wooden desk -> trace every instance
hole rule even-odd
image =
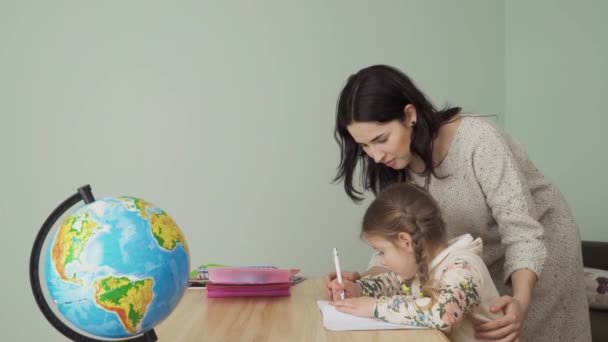
[[[397,330],[329,332],[323,327],[321,314],[317,307],[316,301],[324,298],[321,278],[312,278],[292,287],[290,297],[265,298],[207,298],[205,289],[188,289],[182,300],[174,312],[155,329],[159,342],[222,341],[335,341],[424,341],[449,341],[445,335],[437,330]]]

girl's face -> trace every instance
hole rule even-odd
[[[411,237],[408,233],[400,232],[396,240],[392,241],[381,236],[373,235],[366,236],[366,240],[378,253],[384,265],[391,271],[398,274],[404,279],[411,279],[417,274],[418,268],[415,258]]]
[[[405,121],[395,120],[386,123],[372,122],[354,122],[346,127],[352,137],[362,148],[367,155],[377,163],[382,163],[389,167],[398,170],[406,168],[411,162],[412,156],[410,149],[412,129],[412,123],[416,121],[416,109],[411,105],[407,105],[404,110]]]

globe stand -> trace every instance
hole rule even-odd
[[[30,260],[30,283],[32,288],[33,294],[38,306],[45,317],[53,326],[56,329],[64,335],[74,341],[81,342],[106,342],[109,340],[104,340],[92,338],[79,333],[68,326],[55,315],[45,299],[40,283],[39,269],[40,257],[43,245],[48,234],[58,219],[72,207],[77,203],[82,200],[87,204],[94,202],[95,199],[88,184],[79,188],[77,193],[68,198],[55,209],[43,224],[36,237],[32,250]],[[152,329],[140,335],[133,338],[120,340],[127,342],[155,342],[158,340],[155,331]]]

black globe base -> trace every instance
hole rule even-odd
[[[142,335],[134,339],[132,339],[126,340],[129,342],[133,341],[134,342],[156,342],[157,340],[157,336],[154,330],[153,329],[149,331],[148,331]]]
[[[58,219],[73,206],[82,200],[87,204],[94,202],[95,199],[88,184],[79,188],[78,191],[63,202],[54,210],[43,224],[35,239],[30,258],[30,282],[34,297],[41,311],[45,317],[53,326],[57,330],[70,339],[77,342],[107,342],[108,340],[97,339],[82,334],[74,330],[68,326],[55,315],[45,299],[42,288],[41,289],[39,270],[40,256],[42,252],[42,248],[48,234]],[[156,342],[158,339],[154,330],[152,329],[136,337],[113,341],[136,342]]]

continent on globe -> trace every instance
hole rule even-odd
[[[149,305],[153,299],[153,293],[152,288],[154,284],[154,280],[150,278],[139,280],[132,280],[126,277],[120,277],[108,276],[96,280],[94,284],[95,292],[95,300],[98,305],[106,310],[116,313],[123,326],[128,333],[133,334],[137,333],[138,328],[146,312]]]
[[[173,250],[178,243],[182,244],[185,250],[189,250],[183,234],[177,225],[170,216],[163,212],[158,213],[153,213],[150,218],[150,224],[153,236],[161,247],[167,250]]]
[[[55,266],[57,273],[62,280],[82,285],[82,282],[73,274],[68,275],[66,271],[66,266],[70,263],[79,259],[88,240],[101,228],[99,224],[91,218],[88,212],[84,212],[80,215],[76,216],[71,216],[62,224],[57,233],[56,238],[52,247],[51,258]]]
[[[149,220],[150,225],[153,236],[159,245],[163,248],[170,251],[174,249],[177,243],[181,243],[185,250],[188,251],[188,246],[182,232],[172,218],[163,211],[158,209],[150,203],[137,198],[125,196],[118,197],[119,201],[120,199],[127,210],[138,212],[139,216]]]
[[[118,196],[117,199],[119,199],[127,210],[135,212],[138,212],[139,216],[147,220],[149,215],[148,209],[153,209],[156,207],[150,203],[138,198],[127,196]]]

